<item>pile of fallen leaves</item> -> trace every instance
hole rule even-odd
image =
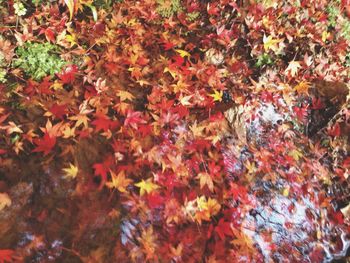
[[[142,1],[78,0],[43,1],[39,0],[0,0],[0,226],[0,262],[155,262],[318,262],[346,259],[349,255],[349,239],[350,194],[348,182],[350,164],[349,149],[349,111],[348,95],[350,36],[349,1],[260,0],[252,1],[209,1],[149,0]]]

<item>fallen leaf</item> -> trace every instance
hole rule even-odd
[[[146,193],[148,194],[153,192],[155,190],[159,188],[159,186],[158,185],[153,183],[151,178],[148,178],[150,179],[140,181],[140,182],[134,185],[140,188],[140,196],[142,196]]]
[[[12,202],[8,194],[6,193],[0,193],[0,211],[1,211],[6,207],[7,207],[11,206]]]
[[[123,193],[126,192],[126,187],[133,181],[130,179],[126,179],[125,176],[125,172],[123,171],[119,172],[117,176],[113,171],[110,171],[111,175],[112,181],[106,182],[106,186],[109,188],[115,188],[119,191]]]
[[[290,73],[292,77],[296,77],[295,76],[298,72],[301,67],[300,62],[298,61],[291,61],[288,66],[286,70],[285,71],[286,73]]]
[[[73,179],[77,176],[78,172],[78,167],[74,165],[71,162],[68,168],[64,168],[63,170],[65,173],[65,178],[68,178]]]

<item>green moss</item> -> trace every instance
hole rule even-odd
[[[256,63],[255,64],[256,67],[262,67],[266,65],[272,65],[274,63],[272,59],[269,54],[264,53],[259,56],[258,55],[258,59]]]
[[[198,19],[200,15],[200,13],[198,12],[191,12],[193,13],[188,13],[187,16],[187,20],[192,22]]]
[[[156,8],[158,14],[165,18],[168,18],[174,15],[183,10],[181,3],[181,0],[157,0],[158,5],[157,10]]]
[[[346,20],[341,27],[341,33],[340,35],[345,38],[345,39],[350,41],[350,21],[348,20]]]
[[[331,3],[327,6],[326,10],[328,17],[328,25],[332,27],[335,27],[337,23],[337,19],[340,14],[340,11],[338,7],[333,4],[335,3]]]
[[[109,10],[108,9],[112,8],[114,3],[120,3],[124,1],[122,0],[94,0],[93,2],[93,6],[95,6],[99,8],[105,9]]]
[[[18,58],[14,60],[13,65],[17,67],[21,68],[26,74],[36,80],[40,80],[44,77],[48,75],[53,75],[61,71],[62,67],[67,63],[61,59],[58,54],[59,50],[58,47],[49,43],[33,43],[27,42],[23,47],[19,47],[16,51]]]

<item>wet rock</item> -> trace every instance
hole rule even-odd
[[[17,237],[18,229],[23,222],[24,218],[22,215],[25,211],[25,207],[33,192],[33,188],[32,184],[24,183],[26,182],[21,182],[14,186],[10,190],[9,195],[11,199],[11,205],[7,207],[0,211],[0,247],[10,247],[13,243]]]

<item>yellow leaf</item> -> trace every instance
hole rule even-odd
[[[198,174],[197,178],[199,178],[200,182],[200,186],[201,190],[206,184],[212,193],[214,189],[214,185],[211,177],[210,174],[202,172]]]
[[[303,154],[299,151],[295,149],[291,151],[287,154],[297,161],[302,157],[303,157]]]
[[[75,128],[72,128],[68,126],[66,126],[62,132],[63,134],[63,138],[67,138],[66,139],[71,137],[75,137]]]
[[[77,176],[78,172],[78,167],[73,165],[73,164],[70,163],[70,166],[68,168],[64,168],[63,170],[65,173],[65,178],[70,178],[74,179]]]
[[[197,197],[196,202],[197,200],[197,206],[199,210],[203,210],[207,209],[207,201],[205,196],[199,196],[201,197]]]
[[[331,34],[329,32],[325,31],[323,31],[322,34],[322,41],[324,42],[329,38]]]
[[[159,188],[159,186],[151,181],[151,178],[150,178],[145,181],[146,180],[142,180],[141,182],[135,184],[135,186],[139,187],[140,189],[140,194],[141,196],[145,194],[145,193],[149,193],[148,194]]]
[[[77,45],[77,40],[76,35],[72,33],[71,35],[67,34],[65,37],[65,40],[70,43],[70,47],[74,47],[72,46]]]
[[[49,87],[55,90],[62,90],[63,88],[63,84],[57,81],[56,81]]]
[[[90,120],[87,115],[83,114],[78,114],[78,115],[70,117],[70,118],[68,119],[77,121],[75,125],[75,127],[79,127],[82,123],[84,126],[84,127],[88,127],[88,121],[90,121]]]
[[[247,170],[248,174],[252,174],[256,172],[256,169],[255,162],[251,162],[248,160],[244,163],[246,164],[244,164],[248,171]]]
[[[285,69],[286,74],[287,72],[291,72],[290,73],[293,78],[297,73],[299,69],[300,68],[301,68],[300,62],[296,61],[291,61],[288,66],[286,70]]]
[[[136,81],[139,85],[140,83],[141,88],[142,87],[145,85],[151,85],[151,83],[146,80],[141,79],[141,80]]]
[[[167,67],[165,67],[163,72],[165,72],[163,73],[169,72],[174,79],[175,79],[177,75],[176,72],[175,72],[171,70]]]
[[[7,205],[7,207],[11,205],[12,203],[12,202],[8,194],[6,193],[0,193],[0,211],[4,209]]]
[[[218,214],[221,208],[221,205],[219,204],[217,200],[209,197],[207,204],[207,209],[211,217],[212,216],[213,216],[217,214],[217,212]]]
[[[118,190],[119,191],[123,193],[126,192],[126,188],[132,181],[131,179],[127,179],[126,180],[124,171],[119,172],[118,175],[111,171],[111,176],[112,180],[111,182],[107,182],[106,185],[109,188],[117,188]]]
[[[309,95],[308,91],[311,85],[311,83],[309,82],[303,81],[301,82],[297,85],[296,85],[294,89],[296,90],[298,94],[300,94],[304,93],[305,95]]]
[[[289,195],[289,187],[287,187],[283,189],[282,194],[283,196],[288,197]]]
[[[187,52],[187,51],[179,49],[174,50],[182,57],[187,57],[185,56],[190,57],[191,56],[190,53]]]
[[[264,47],[265,51],[269,51],[270,49],[275,52],[278,50],[278,44],[283,40],[281,39],[273,39],[271,35],[267,37],[266,36],[265,34],[263,38]]]
[[[222,100],[223,92],[222,90],[218,91],[214,89],[214,93],[212,94],[210,94],[208,95],[212,97],[214,102],[217,101],[221,102]]]
[[[130,92],[122,90],[120,90],[117,92],[117,96],[119,96],[121,101],[129,100],[131,101],[135,98]]]

